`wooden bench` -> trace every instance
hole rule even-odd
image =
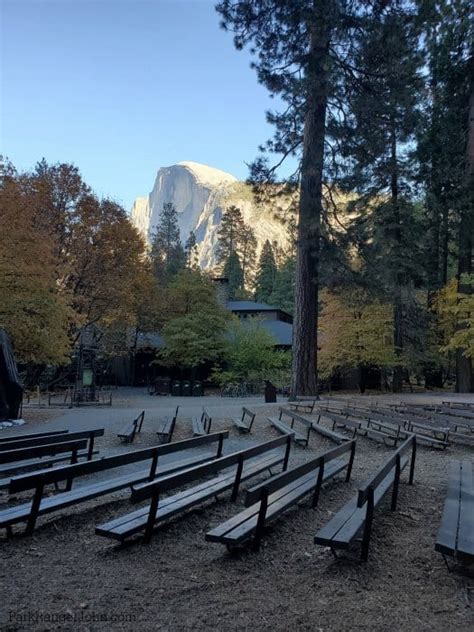
[[[288,400],[287,405],[294,409],[295,411],[304,410],[302,411],[312,414],[317,402],[317,398],[312,399],[302,398],[301,399],[297,397],[295,400],[289,401]]]
[[[116,436],[124,443],[133,443],[136,434],[140,432],[144,421],[145,411],[142,411],[134,420],[126,425],[122,429]]]
[[[132,503],[150,499],[150,504],[137,510],[96,527],[96,534],[121,541],[125,540],[138,533],[144,532],[144,542],[150,542],[154,531],[166,520],[227,491],[232,490],[231,501],[236,500],[241,482],[259,474],[280,464],[286,469],[288,463],[291,441],[287,436],[279,438],[259,445],[224,456],[214,461],[153,482],[132,487]],[[216,477],[199,483],[195,486],[162,499],[162,494],[225,470]],[[281,446],[285,447],[284,453],[275,450]]]
[[[226,431],[187,440],[119,454],[82,463],[50,469],[14,477],[10,482],[9,489],[10,493],[15,493],[34,490],[34,495],[32,501],[4,509],[0,511],[0,528],[7,528],[7,534],[11,535],[11,527],[16,524],[26,522],[26,533],[30,535],[34,531],[37,517],[126,488],[133,484],[151,480],[188,467],[217,459],[222,455],[223,441],[230,434]],[[119,476],[80,486],[72,489],[73,483],[77,478],[143,461],[150,461],[150,465],[145,470],[128,472]],[[158,458],[171,454],[210,445],[217,442],[217,450],[215,454],[197,454],[191,457],[172,461],[161,465]],[[44,496],[44,487],[66,481],[65,491],[54,496]]]
[[[95,438],[104,435],[104,429],[95,429],[37,438],[18,440],[2,444],[2,448],[9,445],[9,450],[0,450],[0,475],[10,474],[22,470],[26,471],[38,468],[43,468],[68,459],[69,458],[57,450],[55,457],[51,451],[49,457],[47,452],[42,453],[46,456],[38,458],[35,454],[34,449],[43,445],[48,445],[59,444],[75,440],[87,439],[87,449],[78,453],[78,458],[85,458],[90,461],[93,455],[98,453],[94,448],[94,444]],[[9,452],[15,451],[14,459],[10,458]],[[25,450],[22,452],[15,452],[18,450]]]
[[[242,414],[241,418],[233,417],[232,421],[237,428],[238,428],[239,432],[246,433],[250,433],[253,424],[257,414],[244,407],[242,409]],[[248,417],[248,421],[246,423],[246,417]]]
[[[212,419],[209,415],[203,406],[201,417],[194,417],[192,420],[193,436],[201,436],[209,433],[211,427]]]
[[[474,562],[474,492],[472,468],[472,462],[466,459],[462,461],[456,460],[450,461],[447,493],[440,527],[436,539],[435,550],[441,553],[446,562],[446,555],[453,557],[457,560],[470,563]]]
[[[388,460],[380,466],[372,477],[366,481],[355,496],[324,526],[320,529],[314,538],[316,544],[329,547],[334,554],[337,549],[349,549],[351,544],[363,530],[361,553],[361,560],[366,561],[368,556],[373,518],[375,509],[390,488],[392,488],[391,510],[396,510],[400,477],[401,473],[409,461],[407,453],[411,450],[409,484],[413,484],[415,462],[416,456],[416,435],[410,435]]]
[[[48,431],[43,432],[33,433],[24,433],[0,438],[0,446],[3,446],[3,444],[13,441],[29,439],[34,439],[39,438],[61,434],[67,434],[69,431],[66,429],[62,430]]]
[[[279,415],[278,419],[271,417],[267,417],[268,421],[278,430],[284,434],[291,436],[296,443],[300,443],[307,446],[309,442],[310,433],[313,426],[313,422],[303,417],[294,411],[286,409],[283,407],[279,407]],[[302,424],[305,428],[306,433],[304,434],[294,429],[295,420]],[[286,425],[282,420],[282,416],[289,417],[290,421],[290,426]]]
[[[159,438],[161,443],[171,443],[172,437],[177,419],[179,408],[177,405],[174,415],[171,417],[166,417],[162,420],[159,423],[157,434]]]
[[[325,414],[334,421],[333,429],[337,426],[345,426],[352,430],[354,438],[358,434],[379,442],[381,442],[390,447],[396,447],[399,442],[406,439],[408,435],[402,428],[401,424],[389,425],[390,419],[370,412],[363,412],[353,409],[342,409],[341,414],[327,413]]]
[[[247,491],[245,502],[246,509],[219,525],[210,530],[206,535],[207,541],[225,544],[230,551],[252,538],[252,546],[254,550],[258,550],[265,527],[288,509],[295,505],[307,495],[312,494],[312,507],[316,508],[322,484],[346,468],[346,482],[349,482],[354,458],[356,441],[348,441],[342,445],[326,452],[308,462],[281,473],[254,487]],[[348,455],[348,461],[337,459],[344,454]]]

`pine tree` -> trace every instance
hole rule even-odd
[[[196,269],[198,266],[198,250],[195,233],[191,231],[185,245],[186,266],[190,269]]]
[[[234,206],[231,206],[224,211],[217,233],[218,239],[217,258],[219,263],[226,262],[232,253],[237,253],[241,250],[243,235],[245,230],[245,226],[240,209]]]
[[[281,309],[293,314],[294,310],[295,271],[296,265],[296,261],[294,257],[288,257],[278,269],[276,273],[273,290],[269,298],[269,303],[278,307]]]
[[[255,282],[255,300],[259,302],[269,302],[270,298],[274,289],[277,270],[272,246],[267,239],[261,251]]]
[[[249,289],[253,284],[253,279],[256,265],[255,256],[257,245],[257,241],[254,232],[251,227],[244,223],[244,225],[238,251],[240,259],[244,281],[244,286]]]
[[[244,276],[240,261],[238,254],[235,251],[230,253],[225,264],[223,271],[224,276],[228,279],[229,289],[229,295],[230,299],[239,298],[244,286]]]
[[[393,342],[397,361],[394,368],[393,389],[401,391],[403,379],[404,349],[407,337],[407,326],[404,302],[412,285],[423,272],[420,265],[419,238],[417,234],[415,209],[409,200],[415,172],[412,147],[420,117],[418,105],[422,96],[422,83],[420,72],[422,60],[418,52],[419,34],[415,27],[415,21],[409,12],[396,8],[385,12],[380,19],[371,23],[369,32],[362,33],[356,62],[359,68],[371,80],[366,82],[353,81],[348,90],[352,107],[341,130],[341,136],[346,138],[343,153],[346,163],[347,177],[344,183],[349,190],[357,190],[360,196],[355,207],[372,209],[365,215],[365,223],[369,230],[366,240],[366,254],[370,259],[380,286],[388,293],[393,306]]]
[[[159,217],[155,232],[152,238],[151,256],[153,271],[156,277],[161,283],[166,285],[184,266],[185,262],[185,253],[180,240],[180,234],[175,206],[171,203],[165,203]]]
[[[383,11],[387,3],[355,1],[351,2],[276,0],[221,0],[217,6],[224,28],[234,32],[234,43],[237,49],[250,46],[258,79],[274,97],[278,95],[283,105],[282,112],[267,112],[267,121],[275,127],[274,136],[262,148],[263,153],[251,167],[251,178],[255,184],[275,182],[280,165],[289,157],[296,158],[298,165],[293,176],[287,179],[288,187],[281,187],[281,192],[293,191],[299,183],[297,259],[295,274],[295,307],[291,395],[317,393],[317,331],[321,225],[323,214],[323,183],[328,174],[329,158],[335,153],[337,145],[331,143],[331,126],[344,116],[343,108],[347,105],[342,89],[345,80],[359,75],[355,60],[357,45],[356,35],[364,31],[367,25]],[[269,165],[268,155],[276,155],[275,164]],[[395,3],[401,7],[410,4],[410,0]]]

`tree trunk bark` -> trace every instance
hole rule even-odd
[[[462,274],[472,274],[472,259],[474,223],[472,214],[474,185],[474,58],[470,58],[469,67],[471,82],[471,90],[468,113],[468,135],[466,151],[466,198],[462,210],[459,228],[458,290],[459,293],[472,293],[472,285],[463,283]],[[456,392],[474,392],[474,379],[472,363],[472,359],[465,356],[463,349],[458,349],[456,355]]]
[[[318,5],[318,12],[311,27],[309,58],[307,73],[307,95],[302,158],[295,291],[295,308],[293,330],[293,356],[292,377],[290,397],[317,394],[317,337],[318,315],[318,282],[320,239],[320,220],[322,208],[322,190],[328,83],[328,68],[330,33],[329,14],[329,3],[323,2]]]

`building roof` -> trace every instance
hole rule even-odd
[[[272,335],[275,340],[277,345],[282,346],[292,346],[292,338],[293,328],[291,324],[283,321],[275,320],[261,320],[261,326],[267,330]]]
[[[136,347],[138,350],[151,349],[160,349],[165,347],[165,342],[163,338],[159,333],[155,332],[139,332],[137,338],[137,342]]]
[[[282,311],[277,307],[268,305],[268,304],[251,301],[227,301],[227,308],[233,312],[246,311],[253,311],[257,312],[268,311]]]

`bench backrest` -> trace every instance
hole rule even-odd
[[[139,433],[141,432],[141,431],[145,416],[145,411],[143,410],[137,417],[134,421],[135,427],[135,431]]]
[[[8,443],[13,441],[34,439],[37,438],[51,436],[61,434],[66,434],[70,431],[67,429],[63,430],[59,430],[46,432],[33,433],[14,435],[8,437],[4,437],[0,438],[0,444]]]
[[[359,488],[357,506],[361,507],[366,503],[370,493],[374,491],[385,478],[390,471],[394,468],[399,467],[400,463],[400,458],[411,449],[412,451],[412,457],[410,471],[410,485],[413,481],[416,447],[416,436],[412,433],[389,458],[386,462],[384,462],[370,478]]]
[[[246,415],[250,418],[249,423],[249,429],[251,428],[255,418],[256,414],[245,407],[243,407],[242,410],[242,422],[246,421],[245,420]]]
[[[14,449],[29,448],[33,448],[37,446],[48,444],[49,445],[56,443],[62,443],[65,441],[69,441],[79,439],[90,439],[104,435],[104,429],[94,429],[63,434],[15,441],[7,444],[3,444],[0,448],[0,463],[3,463],[3,455],[6,450],[10,451]]]
[[[190,468],[179,473],[164,477],[158,480],[140,484],[132,487],[132,502],[138,502],[147,498],[161,494],[161,493],[203,478],[206,476],[214,474],[224,469],[232,466],[238,464],[241,471],[244,461],[282,446],[286,446],[285,465],[287,464],[288,457],[291,444],[291,437],[283,436],[278,438],[252,447],[244,450],[237,451],[205,464]]]
[[[283,415],[292,418],[292,428],[293,426],[293,421],[297,420],[308,428],[312,427],[313,423],[312,421],[291,410],[282,407],[279,408],[280,414],[280,420]]]
[[[150,479],[154,476],[158,462],[158,457],[163,455],[194,448],[213,443],[218,442],[217,458],[221,456],[223,440],[229,436],[228,430],[173,443],[137,450],[77,464],[42,470],[38,472],[16,476],[10,481],[9,490],[12,493],[33,489],[40,486],[73,479],[82,476],[126,465],[151,459],[152,463],[150,471]]]
[[[335,413],[331,412],[325,412],[323,416],[325,416],[330,419],[334,422],[344,424],[349,427],[358,429],[362,427],[363,420],[350,418],[342,414]],[[347,411],[340,411],[345,413]],[[352,415],[353,418],[356,415]]]
[[[320,468],[321,477],[326,464],[344,454],[349,453],[348,466],[351,470],[354,457],[356,444],[356,440],[350,440],[339,446],[321,454],[307,462],[275,476],[253,487],[247,491],[245,501],[245,506],[250,506],[261,500],[263,495],[267,496],[296,480],[302,477],[306,474]],[[350,477],[350,470],[347,475]],[[315,486],[317,481],[315,478]]]
[[[47,456],[69,452],[78,451],[87,447],[87,439],[83,439],[81,440],[76,440],[66,441],[62,443],[56,443],[37,446],[30,448],[22,448],[4,452],[2,454],[2,462],[3,464],[26,460],[33,458]]]
[[[212,419],[204,407],[203,408],[203,409],[201,417],[201,422],[206,433],[209,433],[211,427]]]

